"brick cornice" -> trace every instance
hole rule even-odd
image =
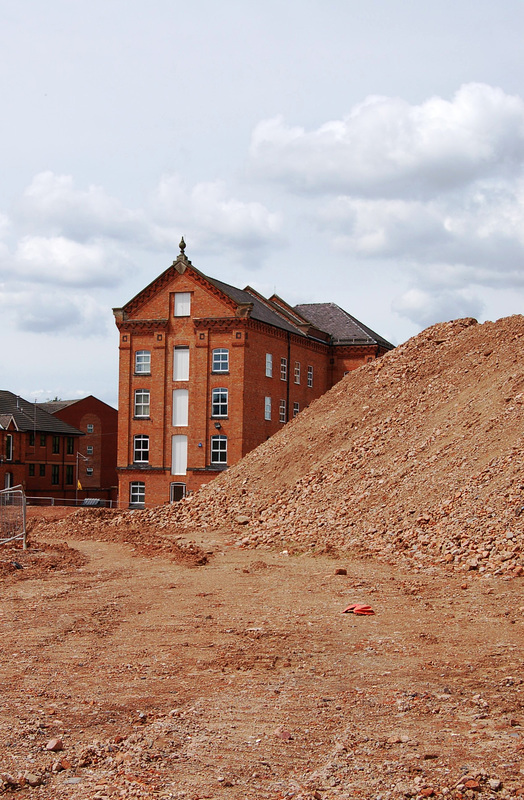
[[[151,333],[160,330],[166,330],[168,326],[168,319],[148,319],[142,320],[129,320],[117,321],[116,324],[119,330],[124,332],[139,333],[144,332]]]

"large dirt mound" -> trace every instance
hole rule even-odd
[[[362,554],[408,561],[414,568],[427,569],[439,564],[479,573],[522,575],[524,571],[521,547],[524,518],[523,428],[522,415],[524,396],[524,317],[516,316],[480,325],[470,318],[433,326],[381,358],[350,374],[278,433],[207,487],[178,504],[142,512],[122,512],[106,519],[105,525],[114,529],[130,520],[144,531],[168,532],[202,528],[232,531],[245,546],[276,546],[297,549],[338,550],[351,549]]]

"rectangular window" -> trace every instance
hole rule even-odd
[[[295,417],[298,415],[300,408],[299,409],[299,404],[298,402],[294,402],[293,405],[293,417]]]
[[[143,507],[145,502],[145,483],[140,481],[135,481],[130,483],[130,506],[135,507]]]
[[[307,369],[307,384],[308,388],[312,388],[313,386],[313,366],[309,365]]]
[[[13,458],[13,438],[12,434],[7,434],[5,441],[5,457],[7,461],[11,461]]]
[[[188,426],[188,389],[177,389],[173,391],[173,399],[172,422],[173,426]]]
[[[172,457],[171,474],[178,475],[185,475],[187,471],[187,461],[188,439],[187,435],[174,435],[172,438]]]
[[[41,434],[40,437],[40,445],[41,447],[45,447],[46,445],[46,436],[45,434]]]
[[[144,390],[140,389],[135,391],[134,398],[134,417],[150,417],[150,394],[149,390]]]
[[[92,424],[87,424],[87,433],[89,434],[94,433],[94,425]]]
[[[281,358],[280,365],[280,376],[282,381],[287,381],[287,359],[285,358]]]
[[[52,465],[52,470],[51,481],[52,485],[58,485],[59,483],[59,465]]]
[[[294,365],[294,380],[295,384],[300,384],[300,362],[296,361]]]
[[[227,437],[223,435],[211,436],[211,464],[218,465],[223,465],[227,464]]]
[[[266,396],[265,399],[264,412],[264,416],[265,420],[271,420],[271,397]]]
[[[282,424],[286,422],[286,402],[285,398],[280,400],[279,409],[279,420]]]
[[[57,455],[60,451],[60,437],[55,435],[52,438],[52,453]]]
[[[272,354],[268,353],[266,353],[266,360],[265,373],[267,377],[272,377],[272,364],[273,366]]]
[[[218,348],[213,350],[212,355],[212,372],[218,372],[223,373],[229,371],[229,353],[228,349],[222,348]]]
[[[71,465],[66,465],[66,474],[65,481],[67,485],[72,485],[74,482],[74,467]]]
[[[228,392],[227,388],[216,388],[212,390],[212,417],[228,417]]]
[[[174,347],[173,370],[173,381],[189,381],[189,347],[185,346]]]
[[[35,464],[29,464],[28,466],[29,472],[29,476],[35,476]]]
[[[87,455],[93,455],[94,447],[90,445],[89,444],[86,448],[86,451]]]
[[[149,436],[145,435],[135,435],[133,443],[133,462],[144,463],[149,463]]]
[[[180,292],[174,294],[174,317],[183,317],[190,316],[190,308],[191,294],[188,292]]]
[[[93,474],[93,468],[91,467],[87,467],[86,470],[86,475],[88,476],[92,476]]]
[[[151,355],[150,351],[146,350],[140,350],[135,352],[135,374],[151,374]]]
[[[35,443],[35,434],[34,432],[30,432],[29,435],[29,446],[34,447]]]
[[[67,437],[66,444],[66,453],[70,455],[74,453],[74,437]]]
[[[39,475],[40,477],[44,477],[46,473],[46,465],[44,464],[40,464],[39,467]]]

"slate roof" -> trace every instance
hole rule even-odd
[[[43,433],[70,435],[84,435],[82,432],[44,410],[40,404],[29,402],[11,392],[4,390],[0,390],[0,415],[8,415],[14,419],[17,427],[20,431],[35,431]]]
[[[252,294],[248,291],[239,289],[215,279],[205,276],[209,282],[237,303],[249,303],[253,305],[250,315],[250,319],[257,320],[291,332],[295,334],[304,335],[302,331],[297,327],[291,324],[281,315],[269,307],[270,301],[267,301],[268,305],[262,302],[256,295]]]
[[[366,345],[377,344],[389,350],[395,348],[392,344],[334,303],[314,303],[312,304],[301,304],[294,307],[297,312],[320,329],[331,335],[333,344],[338,345],[350,344],[355,345],[359,344]]]

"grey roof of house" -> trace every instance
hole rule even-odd
[[[250,303],[253,307],[249,318],[260,321],[302,336],[305,334],[297,327],[289,323],[285,318],[275,311],[274,311],[254,295],[247,291],[239,289],[235,287],[215,279],[205,276],[209,282],[237,303]]]
[[[387,349],[394,349],[393,345],[371,329],[334,303],[314,303],[310,304],[301,304],[294,307],[296,311],[320,329],[331,335],[333,343],[339,345],[348,344],[355,345],[359,344],[366,345],[377,344]]]
[[[50,401],[46,402],[38,403],[38,406],[49,413],[52,414],[78,402],[77,400],[68,400],[62,401]]]
[[[13,417],[19,430],[24,431],[35,431],[44,433],[68,435],[85,435],[72,426],[49,413],[38,404],[30,402],[6,390],[0,390],[0,415],[8,415]]]

